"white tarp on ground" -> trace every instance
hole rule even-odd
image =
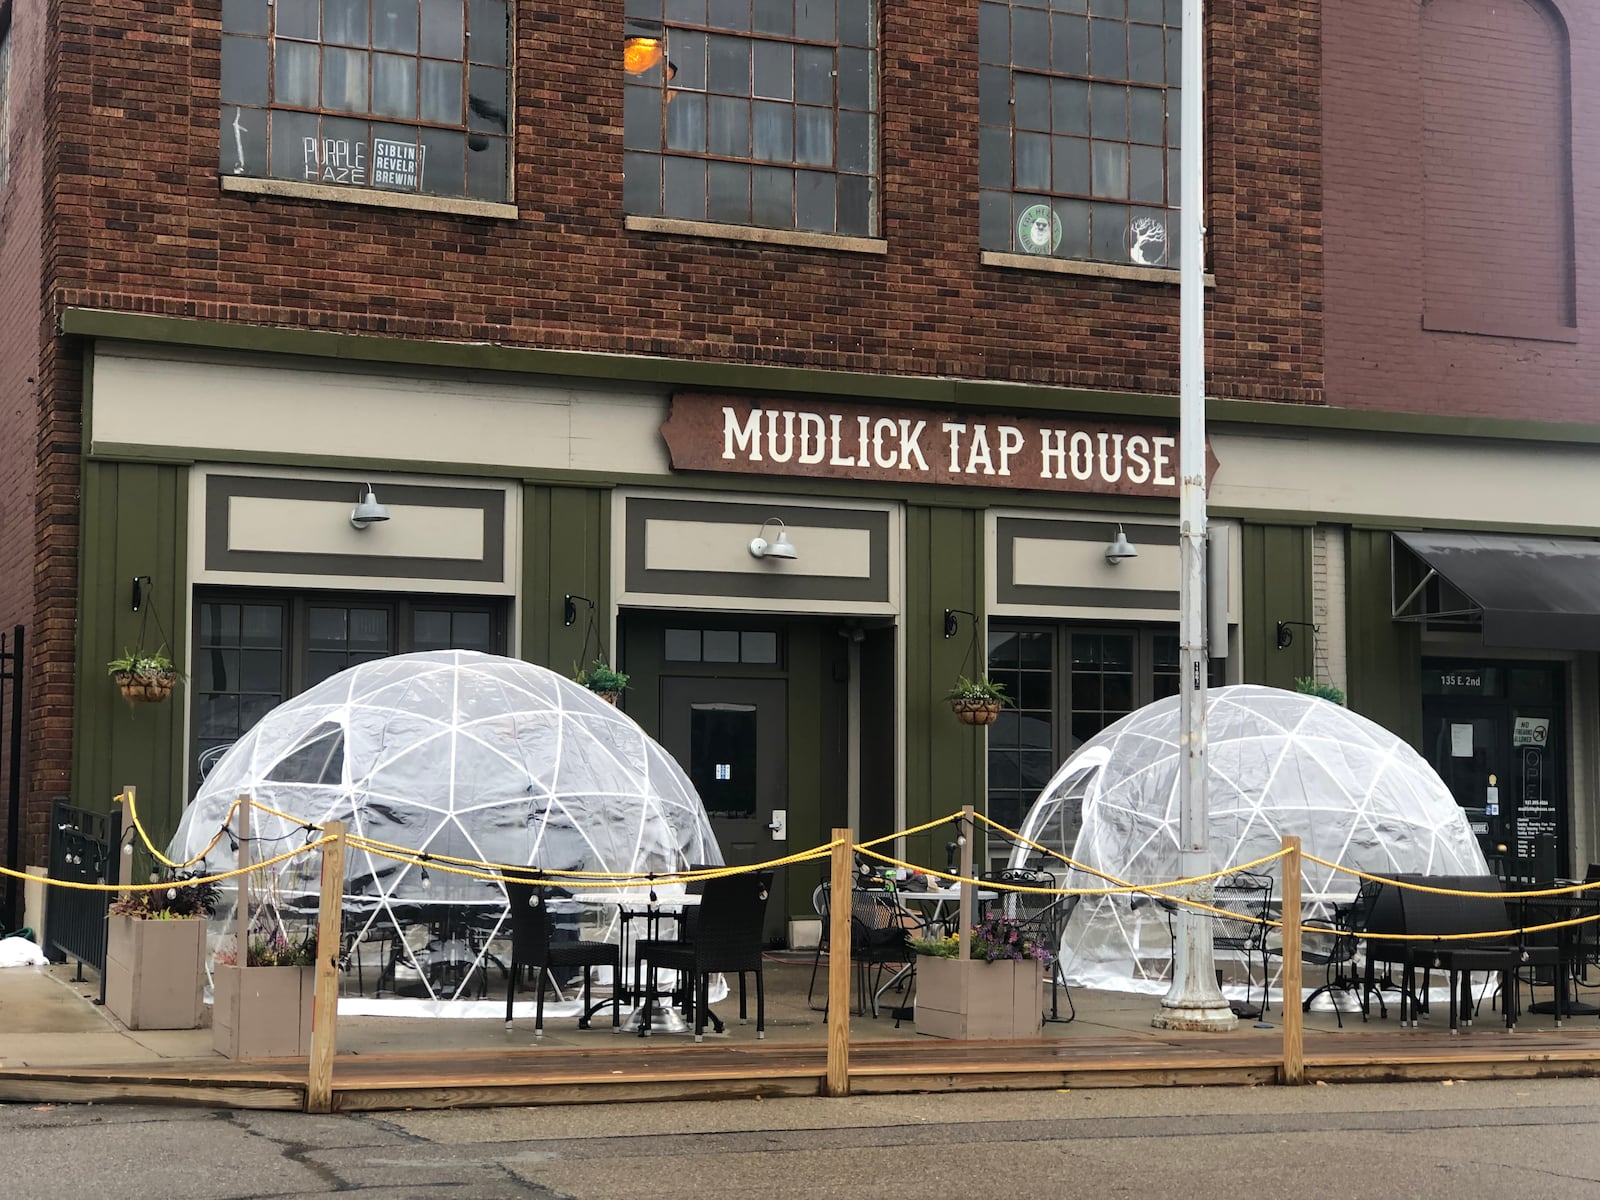
[[[1489,874],[1484,858],[1462,811],[1435,772],[1411,747],[1368,719],[1314,696],[1254,685],[1237,685],[1210,690],[1206,723],[1210,869],[1242,865],[1280,850],[1283,835],[1299,836],[1305,853],[1370,873]],[[1029,839],[1067,854],[1079,864],[1128,883],[1145,884],[1179,879],[1179,698],[1171,697],[1131,714],[1090,739],[1059,769],[1033,806],[1021,832]],[[1122,991],[1165,992],[1171,978],[1171,941],[1166,910],[1137,896],[1083,896],[1071,914],[1062,941],[1063,962],[1068,983]],[[1331,904],[1353,900],[1359,880],[1306,860],[1302,876],[1306,918],[1328,915]],[[1061,886],[1091,888],[1109,885],[1087,871],[1069,870]],[[1012,854],[1012,864],[1062,868],[1021,845]],[[1078,804],[1083,823],[1073,846],[1063,844]],[[1262,870],[1274,877],[1274,897],[1281,895],[1281,869],[1277,862]]]
[[[519,660],[466,651],[437,651],[384,658],[350,668],[272,710],[218,761],[183,818],[168,853],[183,862],[211,842],[234,800],[243,794],[294,819],[252,814],[253,858],[262,861],[309,839],[302,825],[342,819],[353,834],[432,855],[566,871],[664,873],[723,862],[703,806],[680,766],[626,714],[560,674]],[[444,862],[419,867],[352,847],[347,857],[345,930],[357,933],[365,994],[410,994],[409,1011],[472,1016],[486,956],[504,960],[508,946],[490,941],[505,925],[505,895],[498,883],[451,874]],[[320,867],[313,853],[271,870],[264,886],[291,937],[299,936],[293,912],[315,909]],[[617,904],[595,900],[561,907],[586,938],[618,939]],[[233,949],[230,894],[214,924],[213,948]],[[226,838],[205,864],[213,872],[236,864]],[[254,905],[264,884],[258,873],[251,886]]]

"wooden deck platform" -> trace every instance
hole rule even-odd
[[[819,1044],[636,1044],[626,1046],[338,1056],[334,1072],[335,1111],[821,1095],[825,1071],[825,1047]],[[855,1043],[851,1049],[851,1091],[856,1094],[962,1090],[1013,1090],[1105,1087],[1274,1084],[1280,1079],[1279,1042],[1271,1037],[1202,1034],[1165,1037],[1086,1037],[1019,1042],[882,1041]],[[1476,1030],[1460,1034],[1408,1029],[1305,1036],[1307,1081],[1358,1082],[1600,1075],[1600,1032]],[[210,1058],[128,1066],[0,1069],[0,1102],[156,1102],[259,1109],[303,1110],[306,1090],[306,1060],[233,1061]]]

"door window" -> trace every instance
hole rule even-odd
[[[714,702],[691,704],[690,711],[689,775],[711,818],[750,818],[756,815],[757,785],[757,707],[752,704]]]

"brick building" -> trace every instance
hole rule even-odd
[[[503,0],[242,0],[169,4],[0,0],[0,395],[6,398],[0,626],[28,629],[23,809],[8,863],[39,861],[51,795],[96,807],[135,782],[170,829],[208,760],[275,702],[364,657],[451,644],[513,654],[568,672],[603,654],[634,676],[624,707],[683,760],[715,813],[728,854],[771,857],[773,812],[796,848],[842,823],[879,834],[981,798],[1009,823],[1079,739],[1176,686],[1178,0],[621,0],[541,6]],[[1558,827],[1517,861],[1581,863],[1593,843],[1595,648],[1581,621],[1507,660],[1479,597],[1451,619],[1396,621],[1395,580],[1446,549],[1393,531],[1589,536],[1595,431],[1582,381],[1593,373],[1595,155],[1570,135],[1596,116],[1600,19],[1568,0],[1219,3],[1208,9],[1207,302],[1214,572],[1226,582],[1214,677],[1289,685],[1310,673],[1349,688],[1352,705],[1419,740],[1466,722],[1440,678],[1477,679],[1486,714],[1472,769],[1509,772],[1515,731],[1543,719]],[[107,659],[162,640],[189,676],[172,703],[128,708],[104,678]],[[987,731],[956,726],[939,699],[955,676],[989,670],[1019,702]],[[391,519],[359,528],[347,518],[370,489]],[[1120,528],[1141,554],[1117,563],[1103,553]],[[798,557],[752,553],[782,530]],[[759,748],[728,780],[728,744]],[[809,912],[798,888],[774,911]]]

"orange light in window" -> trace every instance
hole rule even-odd
[[[657,66],[664,58],[664,46],[661,39],[641,36],[627,37],[624,42],[624,70],[631,75],[639,75]]]

